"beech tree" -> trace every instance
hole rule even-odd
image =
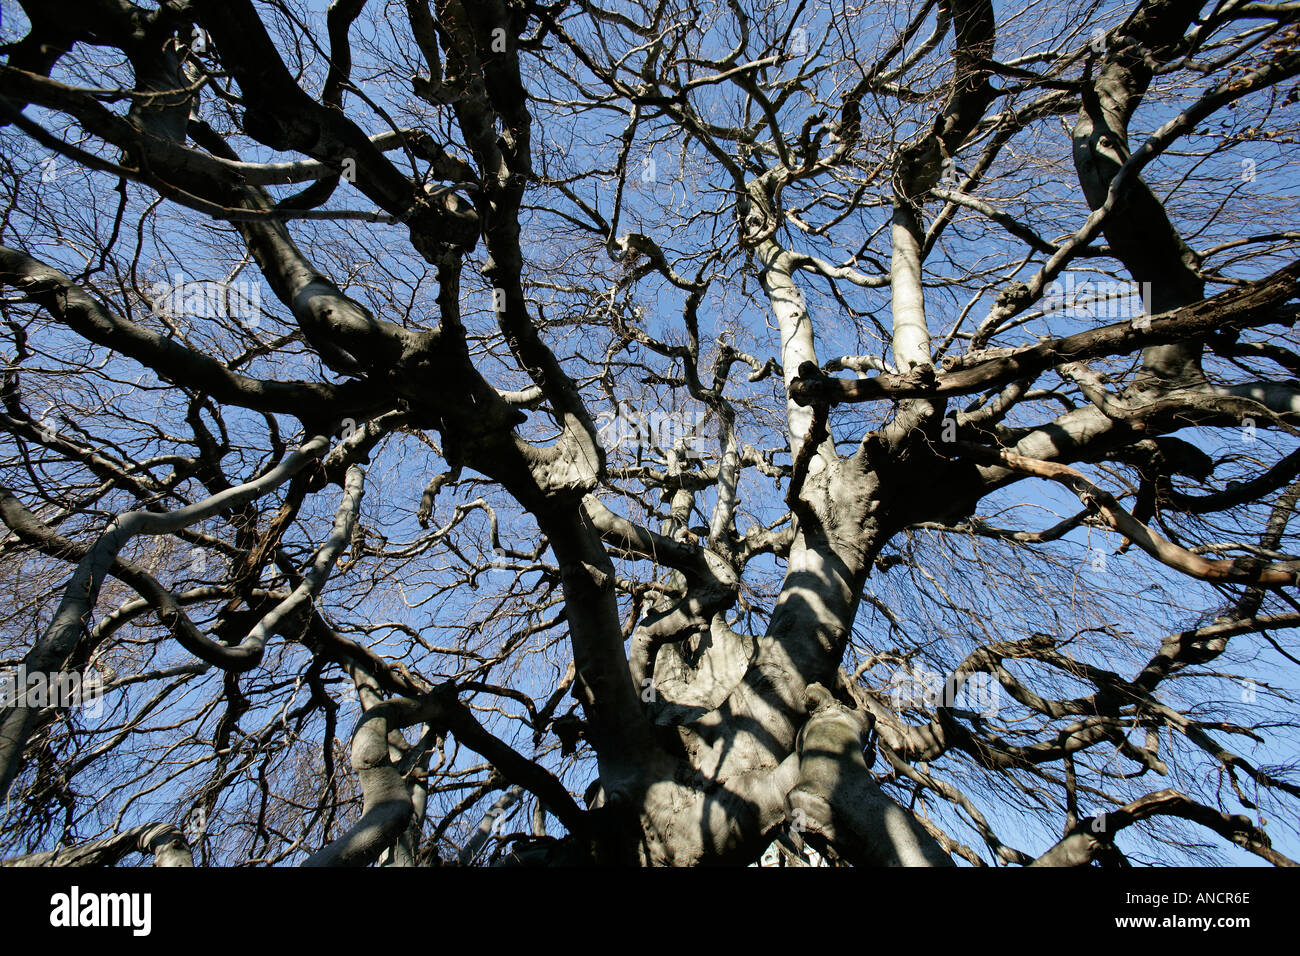
[[[629,0],[335,0],[326,8],[293,0],[5,0],[0,40],[2,371],[0,386],[0,573],[12,598],[0,614],[0,663],[14,674],[0,717],[1,846],[11,865],[114,863],[139,850],[166,865],[704,864],[769,862],[925,866],[1165,864],[1259,858],[1286,866],[1296,841],[1297,535],[1290,522],[1300,493],[1300,343],[1296,341],[1300,6],[1278,0],[1049,0],[997,8],[988,0]]]

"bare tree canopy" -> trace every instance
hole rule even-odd
[[[1295,327],[1300,289],[1300,4],[1269,0],[1056,0],[996,5],[989,0],[555,0],[20,0],[4,0],[0,42],[0,584],[11,597],[0,611],[0,854],[7,865],[659,865],[1112,866],[1254,861],[1289,866],[1300,852],[1300,601],[1300,344]]]

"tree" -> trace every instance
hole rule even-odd
[[[15,595],[3,618],[3,662],[21,673],[0,716],[3,849],[19,863],[114,861],[136,848],[164,862],[349,864],[754,863],[765,853],[865,865],[1077,865],[1218,860],[1234,845],[1280,865],[1294,841],[1297,540],[1290,523],[1300,489],[1296,148],[1300,9],[1281,2],[1154,0],[996,8],[987,0],[857,3],[334,0],[327,11],[288,0],[46,0],[5,5],[0,88],[5,209],[0,244],[5,342],[0,570]]]

